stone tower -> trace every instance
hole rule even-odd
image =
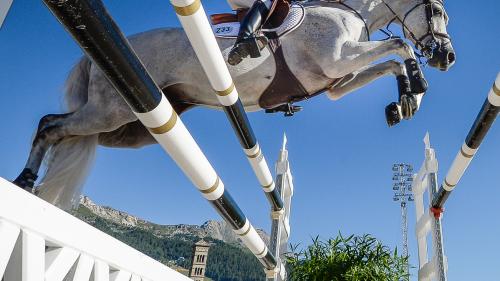
[[[193,250],[193,257],[192,264],[189,275],[190,278],[196,281],[203,281],[205,276],[208,252],[210,245],[202,239],[195,244]]]

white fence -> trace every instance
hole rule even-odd
[[[61,281],[65,280],[82,281],[147,281],[192,280],[187,277],[175,271],[100,231],[46,202],[28,193],[0,177],[0,277],[3,276],[3,281]]]

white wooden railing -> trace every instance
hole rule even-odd
[[[112,237],[98,230],[65,212],[17,187],[4,179],[0,178],[0,280],[3,275],[3,281],[64,281],[68,280],[77,281],[148,281],[189,280],[189,278],[173,270]]]

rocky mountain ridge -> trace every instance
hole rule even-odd
[[[80,203],[80,208],[83,207],[89,210],[90,212],[99,217],[125,227],[136,227],[152,233],[159,238],[167,238],[180,235],[193,235],[201,238],[208,237],[228,243],[232,244],[236,243],[240,244],[241,242],[236,236],[229,225],[222,221],[209,220],[201,225],[190,225],[186,224],[170,225],[162,225],[153,223],[110,207],[97,205],[88,196],[82,196]],[[261,229],[257,229],[257,231],[267,244],[269,243],[269,235]]]

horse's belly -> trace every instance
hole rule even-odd
[[[183,85],[174,92],[165,91],[165,94],[181,102],[196,105],[203,105],[211,107],[220,107],[218,100],[187,38],[181,29],[151,31],[134,36],[130,40],[137,53],[157,83],[164,89],[173,85]],[[259,105],[259,98],[271,81],[274,75],[275,69],[274,63],[268,50],[264,49],[260,58],[252,59],[248,58],[236,66],[227,66],[233,78],[241,100],[246,108],[252,111],[260,109]],[[218,42],[225,60],[235,40],[219,39]]]

